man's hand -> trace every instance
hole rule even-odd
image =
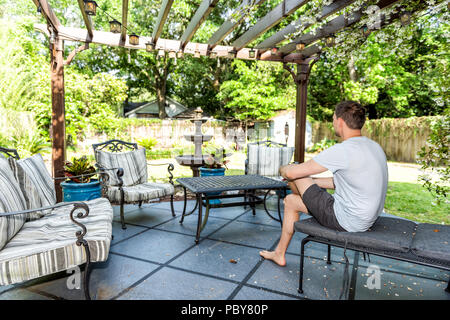
[[[289,166],[290,165],[284,165],[280,167],[279,172],[281,176],[285,179],[288,179],[286,175],[286,171]]]

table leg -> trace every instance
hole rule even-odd
[[[266,203],[267,197],[269,194],[271,190],[268,190],[265,195],[264,198],[263,202],[264,208],[266,212],[267,215],[274,220],[280,222],[281,224],[281,218],[279,202],[278,203],[278,213],[279,219],[276,218],[271,215],[267,207]]]
[[[208,196],[205,195],[206,205],[205,217],[204,218],[200,229],[200,233],[203,230],[207,222],[209,214],[210,208],[210,202]]]
[[[194,213],[194,212],[197,208],[198,204],[198,201],[196,201],[194,208],[189,213],[185,213],[185,212],[187,205],[187,192],[186,188],[182,187],[184,188],[185,195],[184,193],[184,205],[182,217],[180,221],[179,220],[180,224],[182,224],[184,220],[184,217],[188,216]]]
[[[200,236],[202,219],[202,195],[201,193],[196,195],[197,196],[198,212],[198,219],[196,236],[195,243],[198,244]]]
[[[250,202],[251,204],[250,205],[252,209],[252,213],[254,217],[256,214],[255,207],[257,206],[255,205],[256,199],[256,192],[254,189],[250,194],[250,196],[252,200]]]

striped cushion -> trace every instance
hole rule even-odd
[[[26,201],[27,205],[27,209],[30,209],[54,205],[56,202],[56,194],[53,180],[45,165],[43,158],[40,154],[36,154],[31,157],[15,161],[17,165],[17,178]],[[27,219],[32,220],[39,218],[46,214],[46,212],[35,212],[28,214]]]
[[[294,147],[271,147],[248,144],[248,170],[247,174],[253,175],[274,176],[279,176],[279,169],[281,166],[289,164],[292,158],[294,151]]]
[[[141,201],[148,201],[154,199],[161,198],[170,195],[174,195],[174,187],[172,184],[156,183],[146,183],[134,186],[123,187],[124,193],[124,202],[131,203]],[[108,187],[107,194],[109,200],[116,203],[120,203],[120,192],[119,187],[110,186],[112,187]]]
[[[5,285],[22,282],[54,273],[63,271],[86,262],[84,247],[76,245],[76,237],[75,233],[81,229],[70,220],[69,214],[73,207],[69,206],[55,209],[50,213],[38,220],[26,222],[22,229],[0,252],[0,285]],[[109,201],[103,197],[86,202],[90,209],[88,217],[78,220],[87,227],[87,233],[84,238],[88,241],[91,254],[91,262],[107,261],[111,239],[113,211]]]
[[[6,159],[0,159],[0,212],[9,212],[25,210],[26,208],[26,203],[19,185],[15,178],[8,162]],[[2,249],[21,229],[24,224],[26,217],[25,213],[20,215],[17,215],[5,217],[0,217],[0,249]]]
[[[131,152],[112,153],[98,150],[95,153],[96,160],[99,166],[106,169],[117,168],[123,168],[124,172],[123,178],[123,186],[131,186],[147,182],[148,179],[145,147]],[[108,186],[116,186],[120,184],[115,170],[110,170],[106,172],[109,176]]]

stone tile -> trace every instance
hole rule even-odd
[[[166,202],[158,202],[146,204],[147,206],[157,208],[165,209],[170,211],[170,202],[168,201]],[[175,209],[177,215],[182,213],[184,204],[184,201],[174,201],[174,211]],[[196,200],[187,200],[186,212],[190,212],[195,206]]]
[[[312,259],[305,259],[304,276],[304,280],[303,285],[304,295],[300,295],[297,290],[299,285],[299,257],[288,254],[286,256],[287,264],[285,267],[281,267],[270,261],[265,260],[252,277],[248,280],[247,284],[258,286],[293,295],[297,295],[312,299],[338,299],[342,283],[342,277],[344,268],[344,264],[339,264],[327,265],[325,261]]]
[[[117,253],[161,263],[165,263],[188,248],[195,244],[195,237],[168,232],[152,229],[137,236],[120,243],[112,247],[110,251]]]
[[[279,228],[263,225],[259,225],[251,223],[236,221],[234,221],[230,224],[209,236],[209,238],[217,240],[233,242],[234,243],[248,245],[266,249],[271,247],[278,240],[280,233]]]
[[[196,235],[198,219],[198,215],[191,215],[184,218],[183,225],[179,222],[181,218],[178,218],[174,220],[171,220],[155,228],[161,230],[171,231],[178,232],[189,235],[194,236]],[[209,234],[215,231],[227,223],[228,221],[224,219],[220,219],[212,217],[209,217],[207,223],[205,227],[201,233],[201,237],[207,236]]]
[[[266,290],[253,288],[251,287],[243,286],[242,288],[234,298],[233,300],[297,300],[296,298],[272,292]]]
[[[448,282],[450,272],[444,270],[401,261],[393,259],[372,255],[364,261],[362,258],[362,252],[360,255],[359,265],[367,267],[370,265],[376,265],[380,268],[392,272],[397,272],[405,274],[410,274],[414,276],[429,278],[432,278],[436,280],[447,279]]]
[[[233,291],[236,288],[237,284],[186,272],[165,267],[160,270],[119,298],[121,300],[138,300],[142,299],[161,300],[225,300]]]
[[[130,212],[136,210],[138,207],[138,205],[134,204],[124,204],[124,213]],[[120,206],[118,205],[112,205],[114,217],[119,216],[120,214]]]
[[[164,210],[160,208],[151,207],[147,206],[143,206],[139,209],[137,205],[135,210],[129,212],[125,212],[124,217],[126,224],[130,224],[135,225],[147,227],[153,227],[164,222],[169,220],[173,218],[170,211]],[[118,215],[114,217],[114,221],[120,222],[120,216]]]
[[[121,241],[130,237],[143,231],[148,230],[147,228],[138,226],[130,225],[128,224],[126,229],[122,229],[122,226],[120,222],[113,221],[112,228],[113,239],[111,243],[113,245],[120,241]]]
[[[111,299],[123,290],[129,287],[140,279],[151,272],[158,267],[158,265],[128,258],[112,254],[111,253],[107,261],[93,265],[90,277],[90,291],[92,299],[101,300]],[[76,300],[84,300],[83,282],[80,283],[80,290],[74,289],[70,290],[67,285],[70,274],[61,278],[34,285],[32,288],[52,294],[65,299]],[[84,276],[84,272],[80,275]]]
[[[190,250],[169,264],[170,265],[226,279],[238,281],[242,281],[245,277],[254,267],[260,260],[259,251],[260,250],[222,242],[208,240],[206,239]],[[233,259],[236,263],[229,262]]]
[[[278,227],[281,232],[281,226],[280,222],[276,221],[268,216],[264,209],[257,209],[255,215],[252,214],[252,210],[248,208],[248,211],[237,219],[237,221],[240,221],[254,223],[268,225],[275,227]],[[278,218],[278,215],[276,211],[272,211],[270,212],[274,217]]]
[[[450,300],[450,294],[444,290],[447,286],[448,281],[442,281],[395,273],[392,272],[380,271],[379,275],[380,283],[379,289],[375,280],[377,273],[364,267],[359,267],[357,273],[356,292],[355,299],[376,300],[380,299],[387,300],[426,300],[430,299],[437,300]]]
[[[14,288],[0,294],[0,300],[53,300],[43,295],[29,291],[25,289],[19,288]]]

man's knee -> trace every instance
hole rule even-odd
[[[288,194],[284,199],[284,205],[287,206],[292,206],[292,204],[293,204],[298,200],[294,198],[296,198],[294,194]]]

